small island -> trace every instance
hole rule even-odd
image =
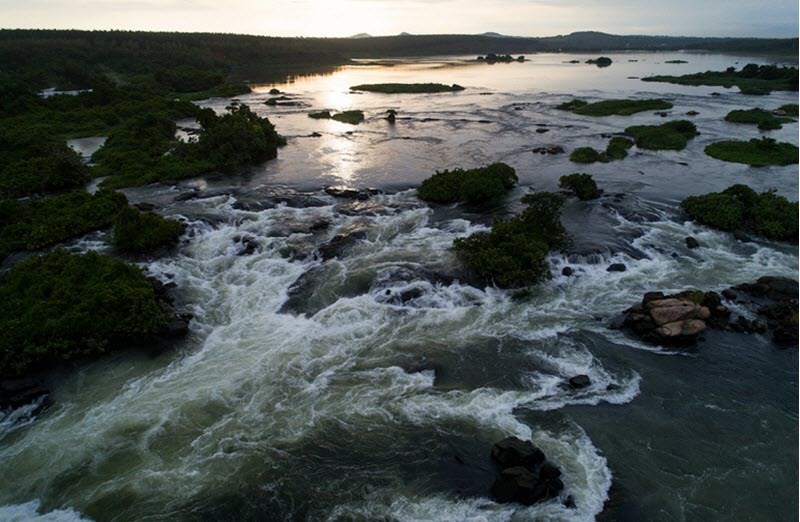
[[[736,86],[745,94],[767,94],[772,91],[798,91],[798,69],[794,67],[789,67],[773,65],[759,65],[751,63],[744,66],[738,72],[735,67],[730,67],[723,71],[709,71],[679,76],[673,76],[659,75],[643,78],[642,81],[651,82],[663,82],[683,85],[698,86],[720,86],[728,88]]]
[[[645,111],[654,110],[664,110],[673,108],[673,103],[659,99],[654,99],[634,100],[620,99],[604,100],[599,102],[591,103],[579,99],[575,99],[556,106],[557,109],[569,111],[579,115],[583,115],[599,117],[603,116],[618,115],[626,116]]]
[[[611,58],[605,57],[601,57],[597,58],[588,60],[584,63],[596,65],[598,67],[606,67],[610,66],[613,62]]]
[[[789,118],[777,116],[774,113],[758,108],[747,110],[733,110],[726,115],[725,120],[729,122],[737,123],[752,124],[757,125],[758,130],[774,130],[781,129],[783,123],[790,123],[796,121]]]
[[[757,167],[775,165],[789,165],[798,163],[798,147],[790,143],[778,142],[774,139],[765,137],[760,139],[752,139],[748,141],[731,140],[715,142],[709,145],[704,149],[706,154],[712,157],[723,161],[746,164]]]
[[[508,54],[503,55],[499,55],[492,53],[490,53],[485,56],[478,56],[476,61],[483,62],[491,64],[496,63],[503,63],[522,62],[526,61],[524,56],[519,56],[516,58]]]
[[[457,84],[449,85],[434,83],[385,83],[381,84],[366,84],[351,86],[351,91],[361,91],[383,93],[387,94],[428,93],[456,92],[465,90],[465,88]]]
[[[466,170],[460,168],[449,170],[438,171],[432,176],[424,180],[417,190],[417,194],[420,199],[429,202],[447,204],[462,202],[477,204],[493,202],[499,199],[516,184],[518,180],[515,169],[504,163],[494,163],[485,167]]]
[[[700,134],[693,123],[686,120],[677,120],[658,125],[654,125],[632,126],[625,129],[625,134],[634,138],[635,143],[638,148],[653,150],[681,150],[685,148],[689,140]]]

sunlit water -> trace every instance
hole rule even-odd
[[[278,158],[232,180],[208,179],[183,184],[201,191],[198,200],[172,202],[179,191],[165,186],[127,190],[132,201],[150,201],[189,223],[188,235],[174,254],[142,265],[161,280],[177,282],[177,306],[194,315],[189,338],[161,354],[122,353],[52,379],[54,406],[31,422],[19,411],[0,430],[0,520],[27,520],[45,512],[49,520],[593,520],[610,494],[613,507],[602,517],[623,520],[789,520],[797,513],[797,352],[777,349],[766,337],[710,332],[695,351],[664,352],[605,328],[608,320],[652,290],[720,289],[765,275],[796,276],[797,247],[763,242],[744,243],[680,219],[676,206],[683,197],[742,183],[797,199],[797,166],[754,169],[705,157],[702,147],[721,138],[759,136],[756,127],[723,122],[731,108],[774,107],[798,100],[791,92],[756,98],[721,88],[646,83],[627,77],[692,72],[763,60],[722,55],[614,53],[610,68],[561,62],[590,56],[540,55],[525,63],[486,65],[428,60],[383,67],[347,67],[331,75],[300,78],[289,84],[264,86],[238,99],[272,120],[289,141]],[[451,248],[453,239],[485,228],[492,218],[520,210],[519,198],[529,190],[556,190],[559,176],[578,171],[592,173],[606,194],[600,201],[567,203],[562,217],[573,239],[567,251],[549,257],[555,277],[526,296],[471,285]],[[605,135],[635,124],[667,121],[651,113],[594,119],[552,109],[573,96],[594,100],[616,97],[665,97],[673,101],[675,119],[694,109],[700,134],[681,152],[637,151],[623,161],[578,167],[566,157],[533,155],[531,148],[550,144],[605,147]],[[487,494],[495,474],[488,455],[492,444],[508,434],[531,439],[562,469],[565,488],[561,498],[528,508],[494,503]],[[502,160],[516,167],[521,182],[503,205],[483,215],[459,207],[429,208],[409,189],[437,169],[484,164]],[[461,83],[467,91],[432,95],[350,94],[348,87],[362,82],[426,82]],[[322,263],[312,253],[335,234],[364,228],[367,236],[339,258]],[[329,184],[378,187],[389,192],[360,205],[332,198],[319,190]],[[262,208],[271,191],[309,190],[315,206]],[[368,121],[357,126],[307,118],[309,110],[364,109]],[[305,106],[266,107],[271,87],[290,93]],[[564,388],[565,378],[588,373],[593,385],[578,392]],[[769,136],[797,144],[797,125],[789,124]],[[102,232],[80,240],[72,247],[105,249]],[[255,254],[237,257],[243,234],[259,245]],[[625,262],[629,271],[610,274],[604,269],[610,262]],[[400,111],[395,126],[381,119],[389,107]],[[692,234],[703,246],[689,252],[683,241]],[[231,100],[210,100],[207,104],[221,111]],[[559,275],[566,264],[577,270],[572,278]],[[431,369],[414,374],[403,370],[420,364]],[[573,496],[576,508],[563,507],[565,497]],[[663,64],[679,57],[689,64]]]

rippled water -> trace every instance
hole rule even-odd
[[[757,60],[729,55],[619,54],[610,68],[565,64],[573,55],[541,55],[524,64],[467,65],[433,59],[382,67],[353,67],[279,86],[307,106],[266,107],[268,85],[238,99],[268,116],[290,140],[277,159],[233,180],[206,179],[187,183],[179,190],[198,189],[198,199],[174,203],[179,191],[165,186],[128,190],[130,199],[153,202],[189,223],[188,235],[174,254],[144,265],[156,277],[177,283],[177,305],[194,315],[191,336],[170,351],[150,354],[124,352],[52,379],[54,406],[32,422],[4,418],[0,439],[0,519],[27,520],[39,513],[65,520],[593,520],[610,496],[612,507],[600,516],[609,520],[674,520],[791,519],[797,513],[797,352],[777,349],[766,337],[710,332],[696,350],[678,353],[654,349],[606,328],[606,321],[651,290],[720,289],[767,274],[796,276],[797,247],[763,242],[746,243],[681,220],[674,207],[681,198],[743,182],[797,199],[797,166],[753,169],[704,157],[703,146],[719,138],[758,136],[757,129],[721,121],[729,109],[796,103],[796,95],[745,96],[725,89],[645,83],[627,77],[715,69]],[[599,201],[567,203],[563,219],[573,238],[569,250],[549,257],[555,277],[526,296],[472,286],[450,247],[453,239],[485,228],[492,218],[519,211],[519,198],[529,190],[554,190],[559,176],[579,170],[592,173],[607,194]],[[664,121],[652,114],[594,119],[553,110],[552,106],[575,95],[590,99],[656,95],[673,99],[675,117],[694,109],[701,134],[681,152],[637,152],[623,161],[577,168],[564,156],[540,156],[529,151],[543,144],[605,146],[607,134],[633,124]],[[487,494],[494,477],[488,449],[507,434],[530,438],[560,467],[576,508],[565,508],[560,499],[528,508],[493,503]],[[459,207],[431,208],[418,201],[410,188],[438,169],[500,160],[517,167],[521,183],[505,204],[482,216]],[[437,95],[348,94],[350,84],[395,81],[462,83],[466,92]],[[375,186],[391,192],[357,204],[328,196],[319,189],[328,184]],[[367,235],[337,259],[321,262],[312,252],[337,234],[355,229]],[[308,110],[363,108],[368,120],[358,127],[307,118]],[[309,208],[263,205],[273,191],[308,190]],[[582,372],[591,376],[592,386],[578,391],[563,388],[564,380]],[[101,233],[76,242],[75,249],[104,248]],[[769,136],[797,143],[797,126],[791,124]],[[242,235],[258,246],[253,254],[240,256]],[[388,107],[400,110],[394,127],[380,118]],[[610,262],[625,262],[629,271],[610,274],[604,269]],[[704,247],[689,252],[683,243],[692,234]],[[566,264],[576,269],[574,278],[557,275]],[[211,100],[207,104],[221,110],[230,100]],[[690,64],[663,64],[679,56]],[[533,132],[544,123],[549,133]]]

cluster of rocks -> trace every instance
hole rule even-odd
[[[375,195],[381,194],[383,192],[375,188],[370,188],[360,189],[342,186],[329,186],[324,188],[324,192],[329,195],[335,197],[349,199],[366,200]]]
[[[548,145],[550,146],[537,147],[532,150],[533,153],[543,154],[560,154],[565,152],[564,148],[560,146],[556,145]]]
[[[694,344],[699,336],[708,328],[746,333],[766,333],[771,331],[775,342],[784,346],[796,346],[798,342],[798,281],[783,277],[763,277],[753,283],[746,283],[724,290],[721,294],[691,290],[671,295],[665,295],[660,292],[647,292],[641,302],[625,311],[621,324],[616,323],[611,326],[624,328],[647,342],[664,346],[686,346]],[[751,320],[741,315],[731,320],[732,312],[722,301],[734,302],[752,310],[759,318]]]
[[[561,471],[554,465],[546,460],[544,453],[529,441],[525,441],[515,437],[509,437],[493,445],[492,458],[501,472],[491,488],[491,492],[497,502],[502,503],[519,503],[525,505],[531,505],[552,498],[557,497],[564,488],[564,484],[560,479]]]

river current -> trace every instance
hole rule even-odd
[[[531,55],[528,62],[490,65],[435,58],[342,68],[328,75],[300,77],[236,98],[272,121],[289,140],[277,159],[236,176],[125,190],[131,201],[155,203],[160,213],[188,222],[180,247],[166,257],[138,261],[151,275],[175,284],[176,306],[193,315],[190,336],[165,352],[124,351],[51,379],[54,406],[32,419],[21,410],[0,420],[0,520],[380,520],[417,521],[644,520],[791,520],[797,517],[798,359],[796,349],[781,350],[765,336],[710,331],[696,349],[676,352],[650,347],[607,327],[608,321],[650,291],[719,290],[766,275],[798,276],[798,247],[758,240],[748,244],[682,219],[677,206],[682,198],[743,183],[797,200],[798,166],[757,168],[714,160],[702,152],[708,142],[761,135],[755,127],[724,122],[728,110],[798,103],[796,92],[747,97],[731,89],[640,82],[639,77],[723,69],[765,59],[718,54],[616,53],[609,68],[564,62],[595,56]],[[567,250],[548,257],[554,277],[525,295],[473,285],[451,248],[453,242],[521,209],[520,198],[531,190],[556,190],[560,175],[590,172],[606,194],[598,201],[566,203],[562,219],[572,239]],[[580,146],[605,147],[609,135],[631,125],[667,122],[651,112],[594,119],[553,109],[574,96],[587,100],[662,97],[675,103],[668,119],[691,118],[702,132],[681,152],[638,151],[622,161],[580,166],[568,161],[568,151]],[[530,507],[496,504],[488,494],[495,474],[488,454],[493,443],[510,434],[533,441],[563,471],[563,497]],[[438,169],[483,165],[500,160],[516,167],[520,182],[503,204],[483,214],[458,206],[432,208],[416,198],[413,187]],[[467,88],[459,93],[395,95],[349,93],[351,84],[389,82],[455,82]],[[306,117],[310,110],[364,109],[367,121],[357,126]],[[356,231],[360,238],[334,259],[323,261],[314,252],[336,235]],[[383,190],[365,202],[332,197],[321,190],[330,184]],[[70,248],[107,250],[102,231],[73,242]],[[281,89],[296,105],[265,106],[271,88]],[[563,382],[578,373],[590,376],[590,387],[572,391]],[[797,123],[767,135],[798,144]],[[567,155],[539,155],[533,147],[563,145]],[[399,111],[394,126],[382,119],[387,108]],[[688,251],[684,237],[695,236],[703,247]],[[221,112],[232,100],[201,102]],[[606,272],[614,261],[627,264],[625,273]],[[563,266],[574,268],[573,277],[560,276]]]

